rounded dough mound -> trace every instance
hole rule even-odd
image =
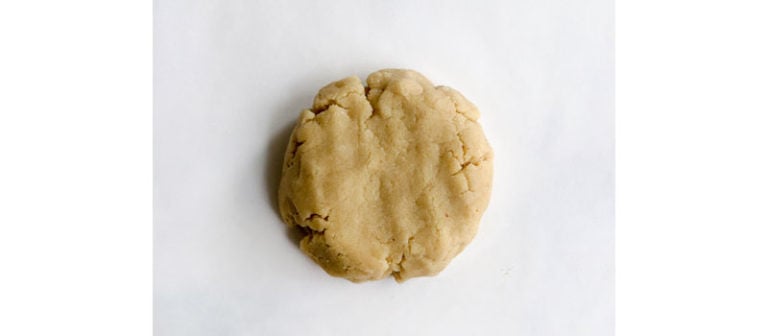
[[[481,216],[489,202],[492,174],[492,152],[477,121],[479,114],[475,106],[453,89],[434,85],[421,74],[411,70],[388,69],[369,74],[366,88],[357,77],[349,77],[325,86],[315,97],[312,109],[303,111],[294,129],[285,155],[278,197],[281,217],[288,226],[300,228],[306,235],[300,242],[300,248],[330,274],[356,282],[379,279],[393,275],[397,281],[439,273],[474,237]]]

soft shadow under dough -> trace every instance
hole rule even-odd
[[[267,192],[269,200],[275,215],[280,219],[280,215],[277,195],[282,173],[282,164],[286,148],[290,139],[291,132],[295,123],[291,121],[280,129],[270,140],[267,150],[266,166],[264,180],[265,178],[265,184],[268,188]],[[297,245],[303,236],[300,230],[287,229],[287,237]]]

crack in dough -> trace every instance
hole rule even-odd
[[[399,283],[414,277],[436,275],[472,240],[490,196],[493,154],[477,121],[479,114],[476,107],[455,90],[444,86],[435,86],[421,74],[411,70],[387,69],[369,74],[365,85],[356,77],[348,77],[325,86],[317,94],[311,108],[301,113],[286,151],[278,197],[281,215],[287,225],[298,227],[304,234],[299,247],[329,274],[357,282],[380,279],[392,275]]]

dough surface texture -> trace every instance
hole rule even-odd
[[[349,77],[324,86],[315,97],[312,108],[301,112],[285,154],[278,196],[281,219],[290,227],[297,227],[305,235],[300,242],[300,248],[329,274],[357,282],[381,279],[392,275],[399,283],[413,277],[436,275],[475,237],[480,219],[488,204],[491,190],[493,153],[478,122],[479,113],[476,107],[455,90],[444,86],[435,86],[421,74],[411,70],[387,69],[369,74],[366,87],[357,77]]]

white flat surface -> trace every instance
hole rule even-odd
[[[485,4],[436,1],[335,1],[322,4],[311,2],[155,0],[154,237],[154,328],[157,335],[613,335],[613,176],[613,6],[611,0],[564,1],[511,1]],[[274,206],[280,163],[292,123],[322,85],[351,74],[362,75],[389,66],[418,69],[436,84],[454,86],[481,109],[480,121],[495,152],[494,193],[475,240],[438,277],[418,278],[399,285],[393,279],[359,284],[328,276],[297,249],[280,221]]]

